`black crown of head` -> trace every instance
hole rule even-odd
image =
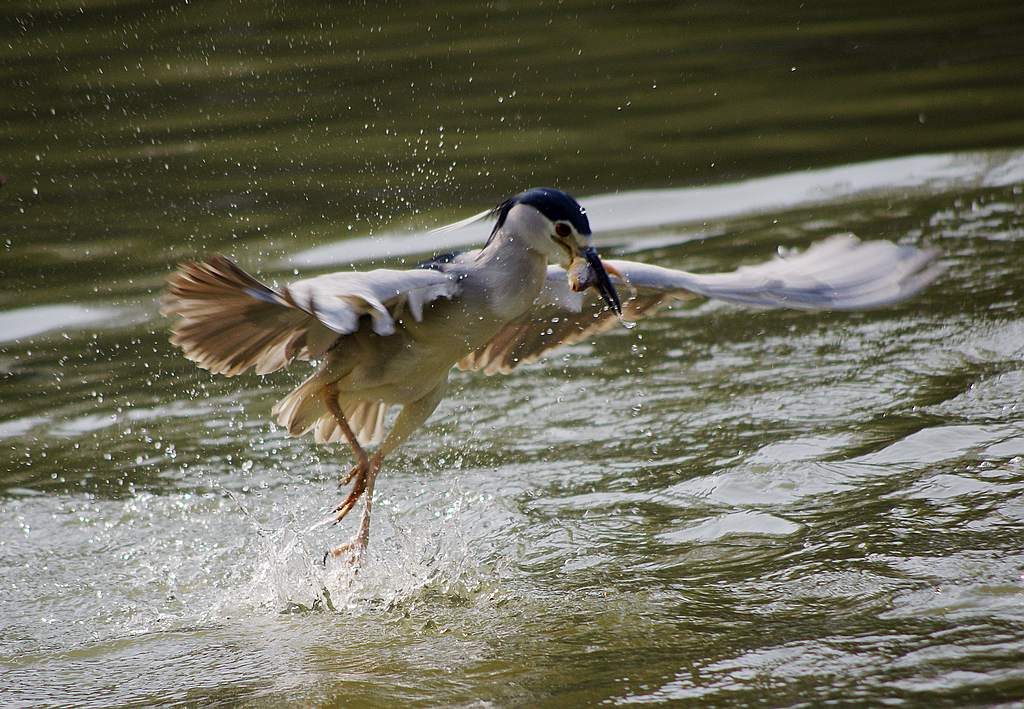
[[[497,219],[491,235],[492,238],[502,228],[510,210],[517,204],[524,204],[535,208],[553,222],[561,221],[570,222],[579,234],[589,235],[591,230],[585,209],[570,195],[555,188],[540,187],[529,189],[514,196],[497,205],[490,213]]]

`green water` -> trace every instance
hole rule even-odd
[[[1024,699],[1024,282],[1024,12],[1019,3],[450,3],[446,5],[192,2],[5,2],[0,8],[0,530],[0,706],[132,706],[156,704],[554,706],[657,702],[698,705],[901,704],[989,705]],[[949,271],[909,304],[874,313],[808,315],[694,302],[498,378],[456,373],[448,400],[381,474],[370,560],[358,574],[315,562],[350,533],[321,524],[337,501],[342,451],[287,437],[270,424],[269,409],[307,370],[224,381],[198,370],[170,346],[154,298],[177,260],[222,251],[270,280],[410,258],[486,237],[484,231],[443,242],[423,229],[469,215],[534,184],[554,184],[583,198],[604,252],[694,270],[726,270],[844,231],[940,249]]]

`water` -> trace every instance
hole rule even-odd
[[[0,11],[3,141],[0,339],[0,705],[106,706],[151,704],[454,705],[914,703],[995,704],[1024,696],[1024,324],[1020,264],[1024,262],[1024,92],[1018,4],[630,5],[451,4],[447,10],[218,3],[170,5],[8,1]],[[348,265],[398,262],[484,238],[478,230],[426,237],[425,228],[469,215],[530,184],[555,184],[583,196],[604,251],[694,270],[726,270],[842,231],[940,248],[949,271],[911,303],[874,313],[806,315],[695,302],[556,354],[507,378],[454,374],[452,392],[426,427],[393,458],[380,480],[370,560],[359,572],[315,562],[349,533],[322,523],[337,499],[342,452],[285,437],[269,423],[269,409],[305,372],[224,380],[202,373],[171,348],[154,297],[177,259],[224,251],[272,281]]]

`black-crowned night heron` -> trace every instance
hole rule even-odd
[[[586,211],[570,195],[548,187],[524,191],[471,220],[493,218],[497,220],[485,245],[479,250],[437,257],[412,270],[379,269],[365,272],[341,272],[300,280],[277,291],[267,287],[222,256],[183,265],[170,277],[161,312],[179,317],[171,340],[192,360],[211,372],[232,376],[254,369],[259,375],[277,371],[295,360],[321,360],[319,368],[272,409],[279,423],[294,437],[312,431],[317,442],[347,441],[357,461],[342,483],[353,482],[352,490],[334,512],[337,523],[365,496],[364,512],[354,540],[333,550],[334,556],[349,552],[358,560],[368,541],[373,486],[383,459],[427,420],[444,395],[451,368],[506,374],[558,346],[578,342],[611,328],[620,319],[631,321],[651,313],[669,300],[697,295],[750,305],[815,310],[857,310],[902,302],[932,281],[940,271],[932,252],[882,241],[861,242],[851,235],[838,235],[813,245],[801,254],[718,274],[697,274],[629,261],[600,259],[593,245]],[[389,406],[403,407],[386,437],[383,426]],[[615,285],[628,295],[621,304]],[[371,456],[364,446],[380,444]]]

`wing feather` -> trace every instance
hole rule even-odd
[[[339,337],[359,331],[363,316],[369,316],[372,331],[385,336],[395,333],[395,316],[407,306],[414,319],[422,320],[425,305],[438,298],[456,296],[459,287],[451,275],[431,270],[400,271],[383,269],[361,273],[335,273],[294,282],[279,292],[267,287],[226,258],[217,255],[207,261],[182,264],[170,277],[161,302],[163,315],[180,317],[172,332],[171,342],[182,349],[187,357],[211,372],[234,376],[254,368],[259,375],[276,371],[295,359],[315,359],[323,356]]]
[[[936,279],[945,266],[935,262],[936,252],[884,241],[863,242],[850,234],[840,234],[818,242],[802,253],[723,273],[699,274],[631,261],[608,260],[604,263],[623,275],[612,279],[630,293],[623,303],[623,320],[631,321],[650,315],[672,300],[701,296],[745,305],[806,310],[864,310],[892,305],[908,299]],[[535,361],[557,346],[574,344],[609,330],[617,323],[616,315],[601,302],[592,289],[582,294],[570,291],[565,270],[555,266],[549,268],[545,285],[533,309],[507,326],[481,348],[460,360],[459,369],[506,374],[521,364]]]
[[[567,274],[561,267],[549,266],[544,288],[533,309],[507,325],[485,345],[462,359],[457,365],[460,370],[483,371],[486,375],[507,374],[520,365],[535,362],[551,350],[564,345],[572,345],[603,333],[612,328],[619,322],[619,317],[591,293],[575,293],[569,288]],[[652,313],[670,300],[689,297],[685,294],[635,290],[622,301],[622,320],[634,321]]]
[[[233,376],[253,368],[262,375],[283,366],[280,353],[298,336],[316,326],[316,320],[307,313],[293,307],[278,293],[267,287],[224,257],[216,256],[205,262],[184,263],[169,277],[167,288],[161,299],[161,314],[181,317],[174,328],[170,342],[182,349],[185,356],[211,372]]]
[[[934,280],[944,269],[944,265],[934,262],[936,252],[884,241],[862,242],[851,234],[839,234],[813,245],[804,252],[790,257],[778,257],[766,263],[742,267],[730,273],[697,274],[657,266],[626,261],[609,261],[634,287],[672,293],[686,292],[741,304],[807,310],[864,310],[892,305],[911,297]]]

